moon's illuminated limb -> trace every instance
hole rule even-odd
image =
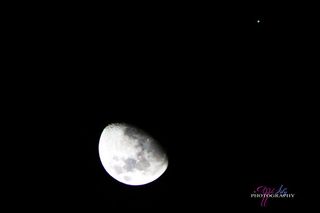
[[[101,135],[99,143],[99,153],[102,164],[107,172],[115,179],[123,183],[130,185],[141,185],[149,183],[160,177],[165,171],[168,165],[168,159],[166,154],[156,141],[151,137],[142,131],[134,127],[124,124],[111,124],[104,129]]]

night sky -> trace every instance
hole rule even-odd
[[[14,145],[17,140],[20,148],[17,152],[22,160],[9,159],[16,186],[10,190],[8,197],[20,200],[22,206],[41,211],[48,209],[75,211],[104,212],[123,211],[130,208],[135,212],[150,212],[159,210],[184,212],[188,210],[225,212],[229,210],[263,211],[303,209],[310,207],[312,196],[308,194],[313,185],[315,162],[315,120],[316,99],[314,77],[305,73],[313,70],[307,48],[314,31],[312,26],[314,13],[308,12],[309,6],[301,5],[272,3],[264,1],[234,3],[230,1],[221,4],[163,3],[98,5],[81,3],[66,5],[53,5],[31,12],[20,18],[12,16],[14,24],[10,26],[18,32],[11,31],[14,46],[8,55],[18,55],[11,63],[11,70],[22,70],[26,72],[11,72],[9,79],[14,80],[9,89],[6,114],[12,117],[9,126],[15,130],[8,133]],[[104,126],[116,122],[129,123],[146,131],[162,144],[169,156],[169,168],[158,180],[143,186],[131,187],[114,180],[103,168],[98,155],[98,141]],[[271,200],[267,209],[260,207],[258,200],[249,198],[256,186],[263,185],[279,187],[282,183],[288,188],[288,192],[297,194],[293,200]]]

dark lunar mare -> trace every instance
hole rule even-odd
[[[138,140],[138,142],[136,146],[137,148],[141,148],[141,151],[137,153],[137,156],[138,160],[131,158],[124,159],[125,166],[123,168],[127,170],[128,171],[132,171],[133,169],[144,170],[151,166],[147,159],[145,155],[147,153],[149,153],[153,155],[156,159],[157,160],[162,161],[165,156],[163,148],[150,136],[146,133],[140,129],[131,126],[127,126],[124,130],[124,135],[125,135],[133,139]]]

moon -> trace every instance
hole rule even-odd
[[[101,135],[99,143],[99,154],[102,165],[109,175],[120,182],[129,185],[143,185],[151,182],[159,178],[166,170],[168,166],[168,159],[165,152],[158,142],[145,132],[133,126],[126,124],[122,124],[114,123],[116,124],[111,124],[105,127]]]

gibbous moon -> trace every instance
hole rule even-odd
[[[157,179],[164,173],[168,166],[168,159],[166,154],[159,144],[150,136],[141,130],[132,126],[125,124],[109,124],[102,132],[99,143],[99,153],[102,164],[108,174],[120,182],[130,185],[141,185],[149,183]]]

